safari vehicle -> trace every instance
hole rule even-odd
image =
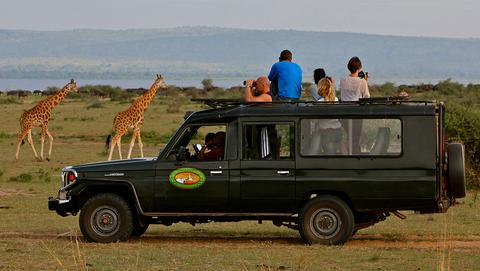
[[[157,157],[101,162],[67,167],[62,170],[62,184],[57,197],[49,199],[49,208],[62,216],[79,214],[79,225],[86,240],[97,242],[112,242],[143,234],[150,224],[171,225],[178,222],[196,223],[241,221],[245,220],[272,221],[274,225],[298,229],[303,240],[310,244],[342,244],[349,240],[356,231],[386,219],[391,213],[403,218],[399,211],[412,210],[421,213],[443,213],[465,194],[464,147],[459,143],[445,144],[445,107],[443,103],[431,101],[413,101],[382,98],[346,103],[278,102],[249,104],[225,100],[203,100],[213,108],[187,114],[184,122]],[[210,132],[226,132],[223,149],[218,157],[208,160],[199,159],[205,136]]]

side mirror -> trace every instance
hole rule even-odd
[[[180,146],[176,158],[177,161],[184,161],[186,160],[187,152],[186,148],[184,146]]]

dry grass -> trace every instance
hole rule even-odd
[[[3,121],[0,130],[0,150],[0,252],[0,270],[214,270],[477,270],[480,265],[480,206],[475,193],[470,193],[468,197],[446,214],[422,215],[407,213],[408,218],[404,220],[392,217],[375,226],[359,232],[350,243],[340,247],[317,247],[307,246],[302,243],[297,232],[286,228],[278,228],[267,222],[261,225],[254,222],[228,223],[216,223],[193,226],[186,224],[179,224],[169,227],[153,225],[143,237],[123,243],[105,244],[84,243],[78,231],[78,217],[61,217],[47,210],[47,197],[56,194],[59,183],[59,171],[64,166],[105,159],[104,139],[110,131],[112,119],[116,112],[127,109],[128,105],[114,102],[103,103],[103,107],[86,110],[87,102],[67,100],[55,109],[54,119],[50,125],[63,128],[52,132],[56,139],[51,162],[36,162],[28,146],[22,146],[20,161],[14,162],[15,134],[19,130],[18,119],[23,110],[32,107],[31,99],[21,104],[0,104],[0,112]],[[167,105],[156,101],[147,111],[144,131],[155,131],[158,135],[169,134],[182,122],[184,111],[196,109],[199,105],[183,104],[181,112],[166,114]],[[163,142],[148,143],[145,150],[147,156],[156,156]],[[27,182],[8,181],[22,174],[30,174],[33,178]]]

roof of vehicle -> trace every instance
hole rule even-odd
[[[283,102],[279,101],[256,103],[248,103],[237,100],[201,99],[192,100],[202,102],[212,107],[211,109],[187,113],[185,119],[190,122],[212,121],[222,119],[228,119],[240,117],[288,116],[292,117],[305,116],[341,116],[346,117],[350,116],[354,117],[365,116],[416,116],[435,115],[436,110],[441,102],[433,101],[421,101],[397,100],[386,98],[374,98],[372,99],[362,99],[357,102],[307,102],[303,101]]]

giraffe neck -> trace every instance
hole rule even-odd
[[[70,89],[66,86],[58,92],[48,98],[47,99],[48,103],[47,103],[50,108],[52,108],[59,104],[66,96],[68,94],[69,90]]]
[[[159,83],[158,85],[155,81],[148,90],[139,98],[134,102],[137,104],[144,110],[148,107],[151,101],[152,101],[156,94],[159,88]]]

